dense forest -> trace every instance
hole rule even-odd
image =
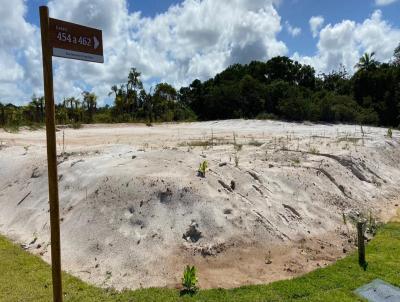
[[[330,73],[317,75],[311,66],[301,64],[286,57],[275,57],[266,62],[254,61],[247,65],[235,64],[205,82],[196,79],[187,87],[183,87],[178,91],[169,83],[160,83],[148,93],[143,87],[139,72],[134,67],[130,70],[126,83],[111,87],[109,96],[114,99],[113,106],[97,107],[97,96],[89,92],[84,92],[80,98],[67,98],[56,105],[56,120],[58,124],[70,124],[78,127],[81,123],[160,122],[241,118],[280,119],[292,121],[306,121],[336,123],[352,123],[396,127],[400,126],[400,45],[396,49],[391,63],[380,63],[374,59],[374,53],[363,55],[356,66],[356,71],[351,77],[344,68]],[[44,112],[45,106],[44,97],[33,97],[28,105],[18,107],[12,104],[0,104],[0,125],[4,127],[17,127],[23,125],[31,126],[43,124],[45,116]]]

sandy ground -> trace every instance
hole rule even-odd
[[[93,125],[78,129],[61,129],[57,132],[59,160],[59,180],[63,269],[87,281],[104,287],[129,288],[179,286],[184,266],[191,263],[199,267],[200,287],[235,287],[240,285],[263,283],[292,277],[329,264],[354,249],[354,236],[351,218],[362,216],[388,220],[397,211],[400,188],[400,133],[394,130],[393,139],[385,138],[386,129],[365,127],[342,125],[319,125],[247,120],[230,120],[213,122],[153,125]],[[0,130],[0,232],[50,262],[50,249],[45,136],[44,130],[9,133]],[[198,165],[206,159],[209,166],[205,179],[197,175]]]

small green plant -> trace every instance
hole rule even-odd
[[[342,215],[343,223],[345,225],[347,225],[347,218],[345,213],[343,211]]]
[[[292,160],[294,164],[295,164],[299,165],[300,163],[300,159],[298,158],[296,158]]]
[[[265,263],[269,265],[270,264],[272,264],[271,253],[270,249],[268,252],[268,253],[265,258]]]
[[[309,151],[311,154],[319,154],[319,150],[317,148],[313,147],[311,147]]]
[[[190,267],[189,265],[185,268],[182,280],[183,291],[182,289],[181,294],[186,295],[184,294],[194,295],[198,290],[197,284],[198,280],[196,274],[197,271],[195,266]]]
[[[199,176],[204,178],[206,174],[206,171],[208,167],[208,163],[207,161],[203,161],[199,166],[198,173]]]
[[[346,227],[347,231],[347,234],[350,235],[350,231],[349,227],[347,223],[348,221],[347,222],[347,217],[345,213],[343,211],[342,215],[343,223]]]
[[[374,217],[372,211],[370,210],[368,214],[368,218],[366,221],[366,232],[372,235],[373,236],[375,236],[380,225],[379,221]]]
[[[391,139],[392,139],[393,135],[392,129],[390,128],[388,128],[387,133],[387,137]]]
[[[235,166],[236,167],[240,166],[239,165],[239,157],[237,151],[234,156]]]
[[[199,140],[196,140],[187,142],[179,143],[178,146],[179,147],[187,146],[192,147],[204,147],[205,149],[211,145],[211,141],[205,140],[207,141]]]
[[[15,124],[10,124],[12,125],[7,125],[3,127],[4,131],[10,133],[18,133],[20,129],[20,126]]]
[[[249,141],[248,145],[256,147],[259,147],[263,145],[263,143],[254,139],[253,137],[250,142]]]
[[[106,271],[106,276],[105,281],[109,280],[109,278],[110,280],[112,276],[112,272],[110,271]]]
[[[80,129],[82,126],[80,122],[75,122],[71,125],[73,129]]]
[[[238,144],[236,138],[236,134],[234,131],[233,136],[233,140],[234,150],[239,151],[241,150],[243,146],[242,144]]]
[[[363,212],[356,216],[352,215],[347,216],[349,217],[350,223],[356,227],[358,221],[364,221],[365,223],[365,232],[371,236],[369,237],[374,237],[376,234],[378,230],[381,225],[381,223],[374,215],[371,209],[367,212]],[[355,240],[356,243],[356,237],[354,240]]]

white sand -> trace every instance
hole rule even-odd
[[[330,263],[353,249],[351,224],[343,225],[343,213],[355,217],[361,213],[387,220],[396,210],[396,200],[400,191],[400,133],[394,130],[393,139],[385,138],[386,129],[365,127],[363,140],[360,126],[332,125],[311,125],[268,121],[231,120],[215,122],[158,125],[151,127],[140,125],[96,125],[77,130],[69,129],[64,130],[66,155],[59,158],[59,180],[63,269],[92,283],[106,287],[112,286],[118,289],[178,285],[185,264],[194,264],[199,267],[200,287],[229,287],[267,282],[292,277]],[[14,134],[0,131],[0,232],[25,246],[30,251],[50,262],[49,223],[45,138],[45,131],[24,131]],[[196,172],[202,160],[207,160],[210,168],[205,178],[198,177]],[[183,236],[191,226],[202,234],[196,243]],[[215,147],[189,146],[212,138]],[[242,149],[236,153],[233,144],[233,132]],[[57,135],[60,154],[62,150],[63,129]],[[234,190],[229,189],[232,180],[235,186]],[[240,164],[235,168],[235,156]]]

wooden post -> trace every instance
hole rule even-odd
[[[358,251],[359,265],[365,269],[366,266],[365,249],[364,230],[365,222],[359,221],[358,223],[357,221],[358,240]]]
[[[52,50],[49,41],[49,16],[48,7],[42,6],[39,8],[40,16],[42,50],[43,66],[44,90],[45,98],[46,126],[47,147],[48,167],[48,179],[49,193],[50,215],[51,239],[51,253],[52,269],[53,291],[53,302],[62,302],[61,256],[60,243],[59,207],[58,185],[57,166],[55,116],[55,111],[53,85],[52,60]]]

